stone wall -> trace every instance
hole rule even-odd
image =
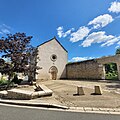
[[[69,79],[82,79],[80,78],[87,79],[105,79],[105,64],[110,63],[115,63],[117,64],[118,76],[119,81],[120,79],[120,55],[115,55],[113,56],[109,56],[95,59],[91,60],[81,61],[83,62],[78,62],[70,63],[66,65],[67,77]]]
[[[85,61],[72,63],[70,63],[66,65],[67,71],[67,78],[70,79],[76,79],[74,78],[79,79],[101,79],[101,74],[100,73],[101,67],[97,62],[96,60],[89,60]]]
[[[120,81],[120,54],[112,56],[110,56],[99,58],[96,59],[97,62],[103,66],[103,71],[101,73],[104,80],[105,78],[105,64],[110,63],[116,63],[117,67],[118,74],[118,78]]]

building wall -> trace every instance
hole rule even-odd
[[[104,80],[105,78],[105,66],[104,65],[108,63],[116,63],[117,67],[118,74],[118,78],[120,81],[120,54],[117,55],[105,57],[100,58],[96,59],[98,63],[102,65],[104,70],[101,74],[102,74]]]
[[[67,78],[70,79],[101,79],[101,76],[100,71],[102,71],[101,66],[94,60],[89,60],[80,62],[72,63],[66,65],[67,71]]]
[[[41,67],[43,69],[37,70],[38,74],[37,76],[36,74],[36,79],[51,79],[50,67],[54,66],[56,67],[58,72],[57,75],[57,79],[63,78],[74,79],[105,79],[105,68],[104,64],[111,63],[115,63],[117,64],[118,72],[118,76],[120,81],[120,55],[111,56],[99,58],[96,59],[79,62],[71,63],[67,64],[68,59],[68,55],[64,48],[60,45],[56,39],[55,38],[51,40],[50,41],[45,43],[38,47],[38,51],[39,51],[38,55],[39,59],[37,60],[38,62],[37,66]],[[51,57],[54,53],[57,57],[57,60],[52,62]]]
[[[51,73],[49,73],[50,68],[53,66],[54,66],[58,69],[57,78],[58,79],[67,77],[66,76],[66,69],[65,67],[67,63],[67,53],[55,39],[52,40],[38,47],[38,52],[39,50],[38,55],[39,59],[37,61],[39,62],[36,64],[40,67],[41,67],[43,68],[36,71],[39,73],[36,77],[36,79],[51,79]],[[54,53],[57,57],[57,60],[55,62],[51,60],[51,57]]]
[[[120,55],[114,55],[116,56],[112,56],[104,57],[96,59],[90,60],[79,62],[71,63],[66,65],[67,77],[69,79],[82,79],[80,78],[87,79],[105,79],[105,64],[110,63],[116,63],[117,65],[118,75],[119,81],[120,79]]]

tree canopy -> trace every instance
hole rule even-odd
[[[116,51],[116,55],[119,54],[120,54],[120,48],[117,48]]]
[[[27,73],[33,71],[35,75],[36,74],[35,72],[37,68],[36,65],[36,63],[37,49],[35,48],[31,45],[30,46],[30,42],[32,38],[32,36],[26,36],[26,34],[24,33],[14,33],[16,34],[11,35],[13,34],[7,34],[7,37],[6,38],[2,37],[0,40],[0,52],[2,55],[0,60],[2,61],[0,65],[0,72],[3,73],[8,73],[8,74],[10,77],[13,72],[19,72],[17,73],[21,72],[25,74],[29,74]],[[4,59],[7,58],[11,61],[8,63],[6,63]],[[35,61],[34,62],[30,59],[33,58],[34,58]],[[32,69],[31,67],[32,65]]]

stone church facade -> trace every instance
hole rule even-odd
[[[38,46],[38,55],[39,59],[37,61],[37,66],[40,66],[42,69],[37,70],[38,74],[37,73],[36,79],[54,79],[52,80],[66,78],[66,65],[68,61],[68,53],[67,51],[60,43],[56,38],[54,38]]]
[[[101,79],[105,79],[105,64],[108,63],[116,63],[117,67],[118,74],[118,78],[120,81],[120,55],[117,55],[105,57],[90,60],[82,61],[78,62],[68,63],[68,53],[67,51],[56,38],[54,38],[38,46],[38,57],[39,57],[37,65],[38,66],[42,68],[37,71],[39,73],[36,75],[36,79],[51,79],[53,80],[66,78],[67,79]]]

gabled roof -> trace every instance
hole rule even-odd
[[[56,38],[57,37],[55,37],[51,39],[47,41],[46,41],[43,43],[37,46],[38,47],[43,45],[55,39],[62,48],[67,52],[68,52],[62,45]]]

